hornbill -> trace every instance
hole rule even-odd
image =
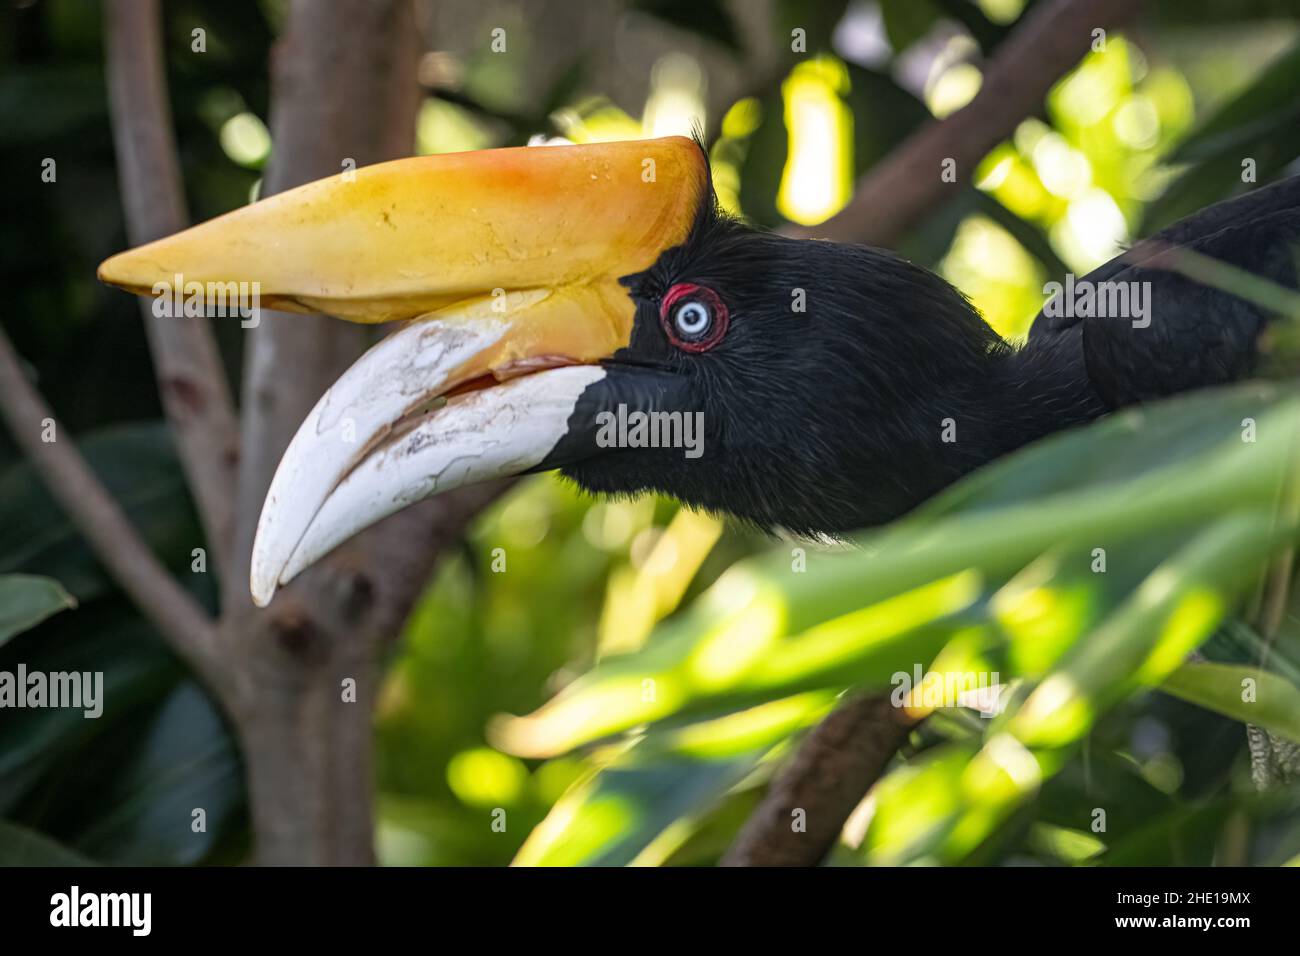
[[[174,280],[210,299],[231,282],[256,283],[262,304],[365,322],[406,322],[363,355],[323,396],[292,439],[270,486],[256,535],[249,585],[258,604],[335,546],[377,520],[431,494],[490,478],[557,468],[590,492],[655,491],[771,529],[832,535],[892,520],[978,465],[1050,433],[1089,421],[1124,405],[1235,379],[1251,371],[1268,313],[1246,301],[1161,267],[1156,259],[1166,246],[1183,246],[1295,288],[1294,244],[1300,231],[1300,176],[1203,210],[1084,277],[1083,283],[1122,283],[1147,296],[1149,315],[1085,316],[1071,308],[1041,312],[1022,346],[1004,343],[959,292],[936,275],[878,248],[782,237],[721,213],[714,198],[706,156],[693,140],[675,137],[641,142],[503,149],[398,160],[311,183],[105,261],[99,278],[140,294],[157,293]],[[698,458],[671,447],[619,447],[609,440],[611,414],[699,412],[703,441]]]

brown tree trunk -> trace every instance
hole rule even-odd
[[[249,561],[258,515],[275,467],[299,423],[334,379],[358,356],[371,337],[364,328],[324,317],[265,313],[247,338],[238,453],[238,488],[233,490],[233,415],[207,326],[187,322],[150,337],[164,392],[178,375],[227,426],[205,425],[188,410],[165,402],[200,509],[220,560],[223,611],[215,625],[170,581],[69,446],[43,445],[51,454],[35,454],[54,488],[125,588],[204,679],[234,724],[244,752],[257,858],[268,864],[340,865],[373,863],[372,719],[383,651],[399,630],[439,557],[505,484],[481,486],[422,503],[357,536],[293,582],[264,611],[253,607],[248,592]],[[419,93],[416,74],[421,45],[411,0],[293,1],[286,32],[273,51],[271,126],[274,150],[263,192],[272,192],[412,152]],[[179,173],[172,151],[161,48],[160,6],[151,0],[114,0],[106,25],[109,69],[123,189],[138,242],[182,227]],[[0,338],[0,391],[16,393],[16,434],[27,435],[29,421],[44,416]]]
[[[250,336],[245,358],[244,422],[234,555],[229,568],[237,596],[223,609],[220,644],[239,662],[227,704],[243,744],[258,861],[263,863],[354,865],[372,863],[372,712],[378,679],[377,660],[385,641],[394,636],[430,571],[439,546],[438,523],[450,517],[447,535],[459,534],[464,522],[445,503],[400,515],[344,546],[284,590],[266,610],[253,609],[244,586],[260,504],[285,446],[315,401],[366,345],[366,329],[325,317],[267,313]],[[287,31],[273,52],[271,125],[274,149],[265,193],[412,152],[419,91],[415,74],[420,48],[410,0],[352,0],[323,4],[297,0],[291,7]]]
[[[235,718],[244,756],[258,862],[273,865],[363,865],[373,863],[372,757],[371,720],[378,676],[368,635],[317,631],[310,614],[295,609],[259,615],[242,643],[247,681]]]
[[[258,862],[273,865],[363,865],[373,862],[372,720],[382,654],[396,636],[437,561],[462,534],[469,521],[507,487],[505,482],[494,482],[431,499],[387,519],[346,544],[281,592],[266,610],[249,609],[223,617],[223,647],[239,661],[227,704],[243,745]]]

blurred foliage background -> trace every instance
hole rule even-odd
[[[849,826],[834,862],[1279,863],[1300,855],[1296,788],[1254,791],[1243,718],[1300,740],[1296,618],[1289,607],[1261,622],[1253,574],[1294,535],[1294,516],[1277,512],[1300,410],[1287,387],[1250,386],[1116,419],[1001,462],[847,555],[773,541],[661,500],[591,501],[550,475],[525,480],[483,517],[429,585],[390,664],[377,711],[378,853],[387,864],[712,863],[731,839],[777,760],[846,686],[879,687],[914,664],[999,672],[1006,682],[1003,714],[989,721],[966,709],[936,714]],[[581,142],[703,131],[722,204],[765,225],[818,224],[849,201],[855,180],[927,118],[957,110],[979,90],[982,64],[1025,12],[1023,0],[599,1],[432,0],[418,4],[426,49],[416,143],[428,154],[562,137]],[[1052,279],[1089,270],[1172,219],[1242,190],[1240,156],[1256,158],[1260,182],[1281,174],[1300,152],[1300,26],[1290,0],[1166,0],[1088,56],[981,166],[971,186],[910,234],[900,251],[951,280],[1005,337],[1023,336]],[[50,854],[122,864],[241,861],[249,843],[239,754],[215,707],[112,584],[4,436],[0,439],[0,575],[44,575],[63,586],[0,637],[0,668],[105,670],[108,707],[98,722],[57,711],[5,714],[0,729],[0,861]],[[72,0],[7,5],[0,37],[0,129],[4,326],[61,418],[157,552],[211,606],[215,589],[189,566],[201,535],[163,425],[135,302],[94,282],[94,265],[127,243],[116,188],[97,7]],[[280,1],[166,3],[168,79],[192,217],[202,220],[255,198],[270,151],[266,64],[285,13]],[[1242,710],[1233,692],[1244,675],[1269,688],[1269,709]],[[217,329],[231,379],[237,381],[240,330],[233,322]],[[207,806],[205,838],[162,824]],[[1271,423],[1249,446],[1237,436],[1244,417]],[[1106,576],[1088,572],[1096,540],[1112,555]],[[490,51],[492,28],[508,29],[508,56]],[[58,188],[37,177],[47,157],[57,159]],[[803,547],[809,570],[792,574],[792,548]],[[196,28],[205,30],[206,53],[190,53]],[[1208,638],[1202,664],[1181,662]]]

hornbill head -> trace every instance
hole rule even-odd
[[[718,212],[703,150],[688,138],[636,142],[496,150],[394,161],[302,186],[104,262],[100,279],[145,295],[174,280],[207,295],[241,281],[260,293],[261,304],[294,311],[323,312],[358,322],[406,322],[363,355],[321,398],[291,441],[271,484],[257,530],[249,584],[258,604],[336,545],[381,518],[430,495],[490,478],[557,468],[591,492],[657,492],[766,526],[820,534],[848,530],[892,517],[931,493],[964,467],[942,443],[943,421],[987,385],[988,359],[1001,343],[956,291],[935,276],[877,249],[787,238],[763,232]]]

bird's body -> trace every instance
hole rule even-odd
[[[1214,285],[1208,275],[1203,283],[1170,271],[1159,262],[1164,254],[1184,250],[1218,261],[1292,290],[1297,286],[1297,242],[1300,238],[1300,177],[1294,177],[1207,208],[1179,222],[1089,274],[1090,280],[1150,283],[1154,313],[1149,327],[1040,317],[1030,331],[1029,346],[1079,330],[1090,381],[1109,409],[1194,389],[1224,384],[1248,375],[1254,369],[1258,340],[1270,317],[1262,307]]]
[[[489,477],[558,468],[593,493],[654,491],[770,529],[835,535],[894,519],[990,459],[1123,406],[1249,375],[1270,315],[1260,305],[1167,268],[1169,248],[1190,250],[1294,290],[1300,221],[1300,176],[1202,210],[1063,289],[1018,348],[1002,341],[957,290],[935,275],[878,248],[785,238],[722,215],[713,197],[705,152],[689,139],[668,140],[490,151],[396,161],[302,187],[104,263],[101,277],[141,291],[178,274],[203,282],[253,281],[280,307],[328,311],[360,321],[412,320],[369,351],[321,398],[289,446],[267,495],[252,561],[251,590],[259,603],[349,535],[421,498]],[[690,415],[702,427],[703,445],[681,448],[610,442],[603,421],[630,413]]]
[[[1068,305],[1039,313],[1023,346],[1004,343],[960,293],[937,276],[879,249],[785,239],[708,212],[685,245],[630,282],[632,294],[650,304],[667,285],[685,280],[721,289],[740,302],[761,302],[711,355],[718,369],[663,349],[657,359],[726,383],[706,388],[706,441],[727,451],[703,468],[659,449],[583,459],[563,471],[594,492],[658,491],[768,527],[813,534],[839,533],[892,520],[977,466],[1051,433],[1077,426],[1123,406],[1235,380],[1250,373],[1269,314],[1260,306],[1171,270],[1170,250],[1188,249],[1293,289],[1297,286],[1296,246],[1300,235],[1300,177],[1293,177],[1188,217],[1070,285],[1103,295],[1117,287],[1148,314],[1084,315]],[[806,313],[790,311],[791,290],[803,290]],[[634,339],[631,346],[643,362],[656,346]],[[638,317],[647,329],[655,323],[648,313]]]

